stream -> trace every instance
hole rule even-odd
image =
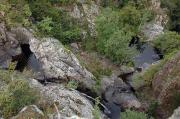
[[[162,56],[160,56],[158,51],[149,44],[147,43],[140,43],[137,37],[133,38],[129,45],[130,48],[135,46],[138,51],[137,55],[133,58],[134,66],[137,70],[137,71],[141,71],[146,69],[152,64],[156,62],[162,58]],[[15,69],[20,71],[21,72],[26,68],[33,71],[34,72],[40,72],[42,76],[43,74],[43,73],[41,69],[41,66],[39,62],[36,58],[34,54],[31,52],[30,47],[28,44],[23,44],[21,45],[21,49],[22,53],[21,54],[17,56],[13,56],[13,61],[17,61],[17,64]],[[108,109],[111,113],[107,112],[107,110],[101,108],[104,113],[111,119],[119,119],[120,117],[120,112],[122,111],[120,105],[118,105],[114,103],[105,101],[103,98],[101,101]],[[128,80],[132,78],[133,73],[129,74],[125,74],[120,76],[123,80]],[[89,91],[82,91],[77,89],[78,91],[83,92],[90,96],[94,98],[97,96],[91,93],[93,92]],[[4,68],[4,64],[0,64],[2,68],[2,65]],[[134,92],[133,87],[131,90]],[[127,81],[126,83],[128,83]]]

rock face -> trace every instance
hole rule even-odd
[[[78,92],[74,90],[71,90],[65,89],[62,85],[54,84],[55,85],[51,84],[51,85],[49,84],[45,86],[42,85],[35,80],[33,79],[32,79],[28,81],[30,81],[30,85],[31,87],[36,89],[40,91],[41,96],[46,100],[48,104],[46,105],[53,105],[54,103],[56,104],[60,114],[59,115],[62,117],[69,117],[77,115],[81,117],[89,119],[93,119],[93,115],[92,113],[93,107],[89,101],[79,93]],[[55,111],[52,115],[51,113],[51,117],[53,117],[53,119],[57,119],[54,117],[58,117],[56,116],[58,115]]]
[[[88,32],[89,31],[91,36],[96,36],[95,23],[95,19],[98,14],[99,14],[99,10],[98,1],[94,2],[96,1],[90,1],[88,2],[84,0],[79,0],[78,3],[79,4],[75,4],[73,5],[73,9],[69,11],[70,15],[80,21],[81,24],[89,23],[87,24],[88,28]]]
[[[122,79],[112,76],[113,77],[103,77],[101,83],[101,90],[103,93],[105,100],[109,102],[110,103],[114,103],[119,105],[123,108],[127,109],[128,108],[135,108],[137,109],[141,107],[141,104],[133,93],[130,86],[128,86],[125,82],[124,83]]]
[[[25,119],[32,118],[41,119],[45,119],[45,117],[42,111],[35,105],[29,105],[31,106],[27,106],[22,109],[18,114],[18,115],[12,118],[13,119]]]
[[[14,34],[10,32],[9,33],[2,22],[0,25],[0,68],[7,68],[11,60],[12,56],[13,56],[17,55],[21,53],[21,51],[19,47],[19,42],[14,38]]]
[[[148,9],[152,10],[155,14],[155,16],[154,20],[149,23],[145,24],[143,28],[142,27],[142,32],[146,37],[148,42],[149,41],[154,40],[157,36],[163,33],[164,27],[167,24],[168,20],[168,16],[166,12],[166,10],[162,9],[161,6],[161,1],[159,0],[151,0],[150,3],[150,8]]]
[[[7,59],[11,60],[11,59],[13,55],[17,55],[19,54],[15,53],[16,48],[22,49],[20,47],[21,44],[26,44],[30,45],[30,48],[32,52],[33,52],[40,64],[43,74],[46,78],[65,79],[73,80],[73,79],[77,80],[86,88],[92,88],[92,87],[95,83],[94,79],[93,81],[94,76],[83,67],[80,65],[79,61],[73,53],[65,48],[64,47],[58,40],[50,38],[46,38],[38,40],[39,39],[34,38],[31,32],[24,28],[18,27],[19,28],[14,28],[9,32],[5,31],[5,29],[2,25],[0,28],[0,32],[2,37],[0,38],[0,42],[2,45],[0,48],[2,48],[0,55],[1,56],[0,61],[0,63],[3,63],[7,61]],[[5,33],[6,34],[8,35],[6,37]]]
[[[172,116],[167,119],[179,119],[180,117],[180,107],[178,107],[174,112]]]
[[[153,40],[159,35],[165,33],[163,32],[164,28],[162,26],[155,23],[154,24],[148,23],[150,24],[146,24],[143,29],[142,31],[148,40],[148,41],[152,41]]]
[[[35,54],[36,58],[39,60],[42,65],[42,69],[44,73],[47,78],[69,79],[73,80],[73,79],[77,80],[81,83],[87,88],[92,88],[92,87],[95,83],[92,79],[94,78],[92,74],[85,69],[85,68],[81,66],[78,60],[74,54],[63,46],[58,40],[50,38],[45,38],[41,40],[41,41],[34,38],[29,41],[31,51]]]
[[[172,104],[176,103],[176,99],[178,95],[180,96],[180,62],[180,52],[178,53],[164,65],[162,69],[155,75],[152,83],[152,87],[154,91],[155,95],[157,98],[163,110],[162,113],[164,112],[165,117],[166,119],[169,115],[170,116],[172,110],[169,109],[172,109]]]

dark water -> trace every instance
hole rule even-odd
[[[139,54],[135,56],[133,60],[134,60],[134,64],[136,68],[140,68],[145,69],[150,65],[153,63],[158,61],[159,59],[160,61],[160,57],[157,53],[155,49],[156,48],[154,48],[150,45],[148,43],[144,43],[144,44],[139,47],[141,48],[138,48],[139,53],[137,53]]]
[[[135,68],[143,70],[147,68],[153,63],[158,61],[159,60],[163,58],[163,56],[158,49],[157,49],[153,47],[148,43],[146,43],[140,42],[140,39],[136,36],[134,37],[133,37],[129,44],[129,47],[136,47],[136,48],[138,52],[137,54],[133,59],[135,67]]]
[[[111,102],[105,102],[104,100],[103,103],[108,109],[109,110],[107,113],[105,109],[104,112],[110,119],[120,119],[120,112],[121,112],[121,109],[119,105],[116,104]],[[109,112],[109,111],[111,111]]]

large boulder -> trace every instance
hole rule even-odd
[[[13,56],[17,55],[21,53],[21,51],[19,47],[19,42],[14,38],[14,34],[10,32],[8,32],[4,24],[2,22],[0,25],[0,68],[7,68]]]
[[[159,35],[163,33],[164,33],[164,28],[168,21],[168,17],[167,13],[165,9],[161,8],[161,1],[159,0],[150,0],[149,4],[150,2],[149,8],[155,15],[153,20],[149,23],[146,23],[142,28],[142,30],[141,30],[143,34],[144,34],[147,39],[147,41],[151,41],[153,40]]]
[[[53,119],[59,119],[57,118],[59,114],[62,117],[71,117],[77,115],[80,117],[88,119],[92,119],[94,118],[93,113],[93,107],[89,100],[87,100],[82,94],[75,90],[66,89],[63,85],[53,84],[49,84],[45,86],[42,85],[35,80],[34,79],[30,79],[29,82],[30,86],[40,92],[41,97],[45,100],[47,104],[45,105],[52,105],[56,104],[57,107],[55,112],[52,114],[47,114]],[[101,118],[103,118],[102,116]]]
[[[93,81],[94,76],[89,72],[84,67],[80,65],[79,61],[73,53],[69,50],[64,47],[58,40],[51,38],[46,38],[39,40],[35,39],[37,38],[33,38],[31,39],[30,39],[29,43],[31,51],[35,54],[36,58],[38,59],[42,66],[42,69],[46,78],[47,78],[68,79],[73,80],[73,79],[78,81],[87,88],[89,88],[89,89],[93,87],[95,83],[94,79]]]
[[[129,108],[133,108],[138,109],[141,107],[141,104],[136,97],[133,92],[130,86],[126,84],[123,80],[117,77],[113,76],[109,77],[103,77],[101,81],[101,93],[103,93],[103,95],[106,101],[110,103],[114,103],[119,105],[123,108],[125,109]]]
[[[95,77],[82,66],[81,65],[79,61],[73,53],[69,50],[64,47],[58,40],[51,38],[46,38],[38,39],[33,36],[32,32],[26,29],[21,27],[16,27],[18,28],[12,28],[10,32],[14,34],[14,39],[16,39],[17,40],[19,44],[28,44],[30,47],[30,49],[33,54],[39,62],[41,67],[41,72],[43,72],[43,77],[44,75],[46,79],[57,79],[62,80],[60,79],[74,80],[72,79],[79,81],[80,85],[81,83],[83,87],[87,88],[91,88],[94,86],[95,82],[93,79]]]
[[[88,29],[89,30],[84,32],[88,32],[89,31],[91,36],[96,36],[95,23],[96,16],[99,14],[99,8],[98,1],[88,1],[88,2],[85,0],[80,0],[76,3],[78,4],[73,4],[72,7],[74,9],[69,10],[69,13],[71,16],[79,21],[80,21],[81,25],[83,25],[83,26],[87,24]]]

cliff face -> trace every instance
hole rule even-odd
[[[66,11],[68,13],[74,18],[75,18],[81,27],[82,33],[84,36],[85,38],[85,35],[89,32],[92,37],[96,36],[95,23],[96,16],[99,14],[100,8],[100,2],[99,0],[91,1],[79,0],[79,1],[71,5],[67,6],[61,6],[60,9],[62,9]]]
[[[142,27],[142,31],[146,37],[148,41],[151,41],[155,39],[156,37],[157,36],[163,33],[166,23],[167,25],[168,20],[168,16],[166,12],[166,10],[161,8],[161,4],[160,0],[151,0],[150,3],[149,9],[153,12],[155,16],[154,15],[154,19],[149,23],[145,24],[143,28]]]
[[[173,111],[173,109],[177,108],[177,107],[180,103],[179,104],[180,94],[180,52],[179,52],[168,61],[163,67],[155,76],[152,83],[152,87],[154,91],[156,98],[157,98],[160,105],[160,115],[163,115],[163,118],[167,118]]]

